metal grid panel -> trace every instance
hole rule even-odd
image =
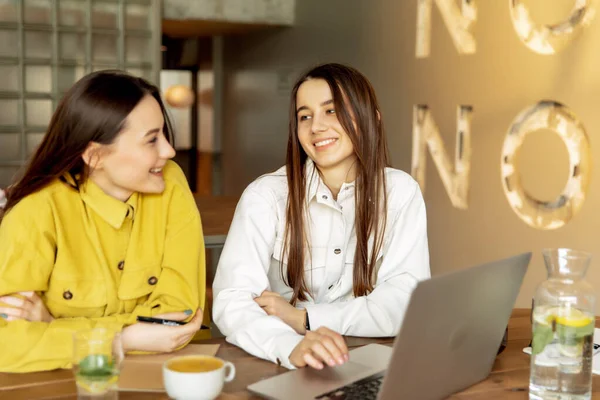
[[[23,165],[43,137],[51,114],[67,89],[77,80],[89,72],[110,68],[123,69],[157,83],[161,67],[160,43],[161,39],[161,0],[0,0],[0,187],[6,186],[17,168]]]

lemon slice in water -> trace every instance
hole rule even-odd
[[[593,318],[589,315],[585,313],[578,309],[572,308],[564,308],[559,310],[558,314],[556,316],[556,323],[566,326],[575,328],[579,327],[583,327],[593,323]]]
[[[545,325],[551,325],[554,321],[555,323],[570,327],[584,327],[594,322],[593,317],[576,308],[568,307],[548,307],[548,308],[540,310],[534,313],[534,320],[538,323]]]

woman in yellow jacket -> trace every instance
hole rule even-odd
[[[88,75],[75,84],[61,101],[51,120],[48,131],[22,177],[9,189],[0,228],[0,372],[21,372],[71,367],[73,331],[98,327],[121,332],[124,351],[170,352],[188,343],[200,326],[205,292],[205,258],[200,216],[184,175],[178,166],[170,160],[174,155],[171,126],[157,88],[142,79],[117,71],[102,71]],[[190,321],[186,325],[168,326],[135,322],[138,315]]]

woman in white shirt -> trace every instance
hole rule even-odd
[[[417,281],[430,278],[425,206],[418,184],[406,173],[388,167],[387,147],[376,96],[370,82],[355,69],[339,64],[325,64],[312,69],[301,77],[292,91],[286,166],[260,177],[247,187],[238,204],[221,257],[213,285],[214,301],[213,313],[214,321],[230,342],[257,356],[291,368],[309,366],[320,369],[326,364],[330,366],[340,365],[348,361],[348,350],[341,335],[377,337],[394,336],[399,330],[410,295]]]

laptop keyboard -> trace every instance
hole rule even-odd
[[[384,377],[383,372],[352,383],[343,387],[334,390],[315,399],[324,400],[376,400],[380,388]]]

